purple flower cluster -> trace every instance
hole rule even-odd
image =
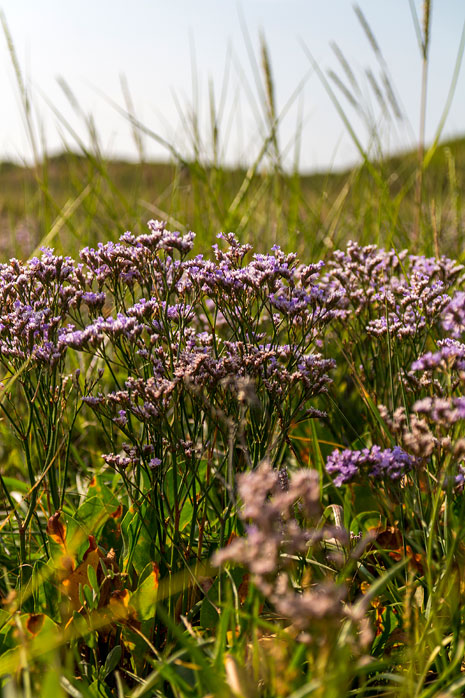
[[[142,333],[144,329],[144,325],[139,323],[136,317],[132,317],[121,313],[118,313],[116,318],[110,317],[106,319],[100,316],[91,324],[82,330],[76,330],[73,325],[69,325],[60,332],[59,341],[60,346],[67,346],[77,349],[81,349],[89,347],[93,347],[102,342],[105,336],[114,341],[119,338],[123,337],[131,342],[135,341]]]
[[[335,450],[328,458],[326,462],[326,470],[334,479],[334,484],[339,487],[365,475],[374,479],[383,479],[398,480],[416,465],[416,460],[409,455],[401,448],[397,446],[392,449],[381,449],[378,445],[373,447],[354,451],[348,449],[342,451]]]
[[[184,273],[177,286],[179,292],[185,293],[189,291],[212,299],[226,322],[249,324],[256,332],[260,323],[267,321],[273,324],[275,331],[281,329],[290,322],[302,328],[310,339],[314,339],[317,328],[321,328],[335,316],[335,308],[341,297],[341,292],[323,288],[317,279],[324,264],[299,265],[295,254],[286,254],[276,245],[270,255],[254,254],[249,264],[244,264],[244,257],[250,250],[250,246],[240,245],[233,234],[226,236],[231,249],[223,253],[215,246],[216,261],[206,260],[201,254],[184,264]]]
[[[9,263],[0,265],[0,356],[2,362],[8,370],[14,370],[27,359],[31,360],[43,365],[55,366],[63,356],[64,350],[57,342],[61,326],[75,300],[76,292],[73,261],[69,258],[55,256],[52,250],[44,249],[40,259],[35,257],[25,264],[11,258]]]
[[[465,369],[465,344],[454,339],[448,338],[438,341],[439,352],[428,352],[415,361],[412,365],[412,370],[417,371],[431,371],[439,367],[449,370],[459,370],[461,371]]]
[[[409,276],[409,285],[399,284],[396,288],[391,280],[390,288],[380,290],[373,298],[379,303],[379,307],[384,310],[384,316],[371,321],[366,325],[367,332],[378,336],[388,333],[392,336],[396,336],[400,338],[408,336],[415,336],[436,318],[439,316],[449,301],[449,296],[445,293],[446,287],[442,281],[431,282],[430,277],[414,272]]]
[[[211,257],[191,255],[195,235],[168,231],[162,222],[149,220],[147,233],[137,236],[127,232],[118,240],[82,250],[79,263],[44,249],[42,256],[23,264],[14,259],[0,267],[0,360],[12,374],[28,359],[30,366],[64,370],[68,351],[87,353],[108,365],[113,384],[107,392],[94,393],[95,383],[85,385],[83,401],[111,421],[113,430],[132,435],[138,449],[159,439],[158,458],[169,450],[193,454],[211,449],[211,429],[218,429],[222,419],[224,440],[217,453],[227,452],[230,425],[239,423],[247,410],[262,415],[253,428],[254,437],[263,445],[254,457],[255,464],[272,448],[285,443],[292,425],[305,417],[325,415],[308,402],[327,391],[335,361],[324,354],[344,320],[347,329],[374,336],[421,339],[442,319],[443,328],[453,336],[437,342],[437,350],[421,354],[404,380],[416,389],[433,386],[433,369],[465,370],[465,345],[459,341],[465,322],[465,292],[448,295],[464,269],[447,258],[433,259],[349,243],[345,251],[335,251],[327,263],[304,264],[275,245],[269,254],[254,254],[250,245],[240,243],[232,233],[220,235]],[[364,472],[374,478],[398,479],[416,463],[401,447],[383,450],[376,446],[362,451],[333,452],[326,465],[339,487]],[[438,396],[415,404],[416,411],[439,422],[451,424],[462,418],[462,397],[443,404]],[[404,424],[399,442],[415,455],[413,427]],[[252,453],[252,428],[249,422],[243,438]],[[420,433],[424,423],[414,418],[415,434]],[[181,419],[187,419],[189,435],[178,426]],[[414,374],[419,370],[427,376],[419,379]],[[435,443],[431,438],[427,449],[430,453]],[[271,436],[262,434],[265,424]],[[186,451],[181,443],[191,443]]]
[[[387,252],[373,245],[363,247],[352,241],[349,241],[346,251],[340,250],[335,251],[328,263],[328,271],[327,282],[332,283],[344,290],[345,297],[359,312],[365,307],[371,304],[374,296],[380,288],[384,287],[400,268],[407,254],[406,250],[398,254],[394,251]]]
[[[288,476],[273,470],[268,462],[264,460],[256,470],[238,476],[238,491],[243,504],[240,516],[246,523],[246,535],[235,539],[223,549],[216,552],[211,562],[218,567],[228,561],[242,565],[251,573],[253,582],[281,616],[290,620],[299,640],[309,643],[314,642],[318,644],[327,633],[339,633],[343,621],[354,616],[352,607],[348,603],[344,603],[346,592],[344,585],[336,584],[330,577],[317,579],[312,573],[312,583],[303,587],[295,572],[296,566],[291,562],[299,554],[303,561],[310,553],[314,559],[320,555],[324,561],[321,568],[331,572],[331,564],[337,564],[344,548],[348,549],[350,544],[349,534],[342,526],[325,524],[314,525],[321,517],[319,476],[315,470],[302,469]],[[335,549],[340,553],[334,556]]]
[[[123,235],[118,242],[99,243],[96,249],[85,247],[80,254],[80,258],[87,268],[86,281],[90,286],[95,282],[100,291],[104,286],[109,284],[113,287],[121,282],[132,288],[137,283],[142,287],[151,290],[154,282],[163,283],[162,272],[168,273],[170,283],[177,281],[181,275],[179,259],[175,261],[173,255],[177,252],[183,256],[187,254],[192,248],[195,235],[191,232],[183,236],[178,232],[167,231],[165,222],[152,220],[148,222],[149,233],[136,237],[128,232]]]
[[[426,397],[416,402],[413,406],[413,411],[425,415],[430,421],[448,428],[460,420],[465,420],[465,397],[444,398],[436,397]]]
[[[328,289],[339,290],[343,295],[338,306],[339,316],[349,321],[353,317],[367,317],[365,328],[368,333],[380,337],[388,334],[394,338],[415,337],[439,318],[450,302],[447,292],[464,268],[444,256],[439,259],[408,255],[406,250],[399,253],[381,249],[373,245],[363,247],[351,241],[345,251],[335,251],[328,263],[328,271],[321,283]]]
[[[444,330],[449,333],[455,338],[458,339],[462,337],[465,330],[465,292],[461,291],[457,291],[444,309],[442,316],[442,322]]]
[[[254,253],[248,263],[244,260],[251,251],[250,245],[241,245],[232,233],[219,236],[227,246],[225,250],[214,244],[212,260],[199,255],[192,259],[185,258],[193,244],[193,233],[185,236],[167,231],[164,224],[151,220],[148,234],[136,237],[126,232],[117,243],[100,244],[96,249],[85,248],[81,253],[81,263],[73,269],[74,295],[68,315],[71,322],[61,324],[57,331],[56,348],[63,354],[68,349],[98,354],[102,359],[118,363],[127,372],[120,387],[104,395],[85,395],[85,401],[112,421],[114,425],[126,432],[131,418],[154,430],[160,419],[172,419],[179,403],[188,398],[191,405],[204,412],[206,403],[220,414],[238,417],[240,404],[273,411],[278,410],[283,439],[294,418],[309,411],[308,400],[326,391],[335,362],[314,351],[334,315],[342,292],[328,290],[317,281],[324,263],[300,265],[295,254],[286,254],[276,245],[268,255]],[[116,315],[107,313],[113,304]],[[314,416],[325,414],[315,409]],[[81,312],[84,303],[88,314]]]

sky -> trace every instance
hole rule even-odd
[[[409,0],[358,0],[383,56],[381,63],[376,57],[350,0],[103,0],[0,0],[0,7],[9,30],[30,100],[36,140],[41,140],[50,153],[90,144],[89,124],[92,120],[101,150],[106,156],[137,159],[139,151],[126,112],[128,92],[136,118],[185,157],[192,157],[195,142],[199,143],[201,157],[213,158],[211,107],[214,103],[221,161],[233,166],[250,164],[269,132],[264,96],[265,92],[260,53],[260,35],[264,36],[269,54],[278,118],[278,141],[286,166],[308,171],[343,168],[357,161],[359,155],[353,138],[325,88],[325,80],[332,88],[360,145],[374,155],[376,151],[375,131],[385,154],[416,146],[419,134],[422,63]],[[448,95],[465,20],[464,0],[432,0],[432,15],[426,127],[426,142],[433,141]],[[25,127],[18,86],[4,33],[0,31],[0,160],[31,161],[32,151]],[[465,132],[465,65],[459,75],[455,96],[442,134],[445,139]],[[366,71],[371,71],[379,85],[386,70],[403,117],[397,118],[392,107],[381,107]],[[168,159],[170,151],[155,139],[145,134],[141,142],[146,159]],[[336,75],[363,106],[354,108],[330,75]],[[336,54],[341,51],[358,85],[354,89]],[[421,21],[422,2],[412,0]],[[197,119],[199,137],[193,136],[193,122]],[[385,87],[381,88],[382,99],[387,102]]]

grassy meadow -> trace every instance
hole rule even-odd
[[[229,698],[454,697],[465,693],[465,342],[465,267],[463,191],[465,175],[465,139],[440,140],[443,122],[432,145],[424,144],[421,125],[417,150],[385,158],[379,148],[361,152],[361,165],[344,172],[301,174],[296,129],[295,170],[284,169],[276,135],[278,125],[267,46],[261,42],[264,132],[261,153],[246,169],[228,169],[214,153],[221,152],[218,127],[213,128],[208,147],[193,138],[194,157],[183,156],[169,143],[170,163],[136,162],[107,161],[90,122],[91,148],[74,134],[61,155],[50,157],[41,145],[8,29],[3,19],[35,160],[31,166],[0,163],[0,695],[5,698]],[[426,80],[430,4],[425,1],[423,29],[419,28]],[[346,92],[357,106],[357,81],[340,54]],[[393,90],[386,75],[377,97],[394,113]],[[344,105],[327,82],[328,92],[358,144]],[[158,138],[128,113],[135,135]]]
[[[35,168],[3,162],[0,166],[0,224],[3,259],[13,255],[26,258],[46,237],[58,251],[66,253],[78,250],[83,243],[95,245],[98,241],[115,240],[128,229],[141,233],[150,217],[166,220],[172,228],[185,232],[189,229],[196,230],[197,244],[205,251],[219,232],[233,230],[262,253],[274,244],[307,256],[322,257],[351,239],[399,248],[411,247],[418,216],[415,194],[418,154],[414,151],[378,161],[371,161],[348,171],[305,175],[286,172],[270,165],[248,171],[205,165],[200,162],[138,163],[106,161],[96,154],[67,152],[55,157],[44,157]],[[416,246],[427,254],[446,253],[459,258],[463,255],[463,217],[461,195],[465,165],[465,139],[439,143],[424,174],[422,212]]]

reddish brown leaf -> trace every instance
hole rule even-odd
[[[121,518],[121,517],[123,513],[123,508],[121,504],[117,507],[117,508],[111,515],[112,518],[117,519]]]
[[[130,596],[129,591],[125,589],[123,590],[116,590],[111,593],[109,604],[109,609],[113,617],[113,621],[128,622],[132,625],[138,626],[140,625],[137,619],[135,608],[129,604]]]
[[[98,572],[99,566],[99,559],[105,556],[99,549],[93,536],[89,536],[89,547],[83,556],[83,560],[62,582],[64,592],[70,602],[71,610],[79,610],[81,606],[79,595],[79,589],[80,585],[84,586],[86,583],[89,587],[88,572],[88,567],[91,566]]]
[[[45,617],[44,614],[30,614],[26,622],[26,627],[29,633],[34,636],[39,633],[43,625]]]
[[[50,537],[57,543],[65,548],[66,532],[66,527],[64,523],[60,520],[61,512],[57,512],[49,518],[47,525],[47,532]]]
[[[152,562],[152,568],[153,584],[155,589],[158,589],[159,583],[159,576],[160,576],[158,564],[156,562]]]

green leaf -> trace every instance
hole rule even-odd
[[[216,609],[221,607],[232,596],[231,581],[231,577],[237,589],[243,581],[245,573],[243,569],[238,568],[230,570],[230,578],[224,573],[218,576],[202,602],[200,614],[200,625],[204,628],[215,628],[218,623],[219,617],[219,613]]]
[[[110,688],[101,682],[102,681],[98,679],[91,683],[89,687],[91,694],[95,698],[110,698],[114,695]]]
[[[118,506],[117,500],[106,502],[98,495],[85,500],[75,514],[75,518],[83,528],[87,535],[94,535],[96,538],[106,522]]]
[[[95,592],[99,592],[99,586],[97,578],[97,574],[95,568],[91,565],[89,564],[87,568],[87,574],[91,587]]]
[[[159,576],[157,566],[153,563],[149,563],[143,571],[141,575],[142,580],[136,590],[131,597],[131,603],[136,609],[139,619],[143,621],[151,619],[155,616],[156,608],[156,603],[158,591],[158,582]]]
[[[372,529],[385,526],[385,517],[378,511],[374,510],[372,511],[365,511],[355,516],[350,523],[349,529],[355,533],[362,532],[360,533],[365,533]]]
[[[7,476],[2,476],[3,482],[7,488],[10,493],[13,491],[17,491],[23,494],[27,494],[30,489],[30,485],[16,478]]]
[[[107,656],[102,672],[102,679],[105,679],[109,674],[115,670],[119,663],[122,655],[122,649],[120,645],[116,645],[110,652]]]
[[[60,684],[60,677],[59,673],[56,668],[52,667],[46,672],[45,676],[41,682],[41,689],[40,698],[49,698],[50,696],[54,696],[54,698],[65,698],[65,694]]]
[[[185,529],[188,524],[192,522],[193,512],[193,507],[191,501],[186,501],[183,506],[180,514],[179,523],[179,530],[182,531]]]
[[[82,587],[82,589],[83,595],[88,607],[88,608],[92,609],[94,605],[94,600],[92,591],[90,587],[86,584]]]
[[[124,517],[121,526],[121,531],[124,543],[123,560],[123,570],[125,571],[132,565],[139,575],[147,565],[153,561],[153,555],[154,549],[153,538],[156,534],[155,519],[155,512],[149,507],[143,504],[136,514],[134,510],[129,510]]]
[[[32,577],[33,588],[36,590],[35,595],[35,608],[45,613],[55,621],[59,621],[61,617],[60,610],[60,592],[58,587],[50,573],[51,566],[42,561],[36,561],[34,565]]]

